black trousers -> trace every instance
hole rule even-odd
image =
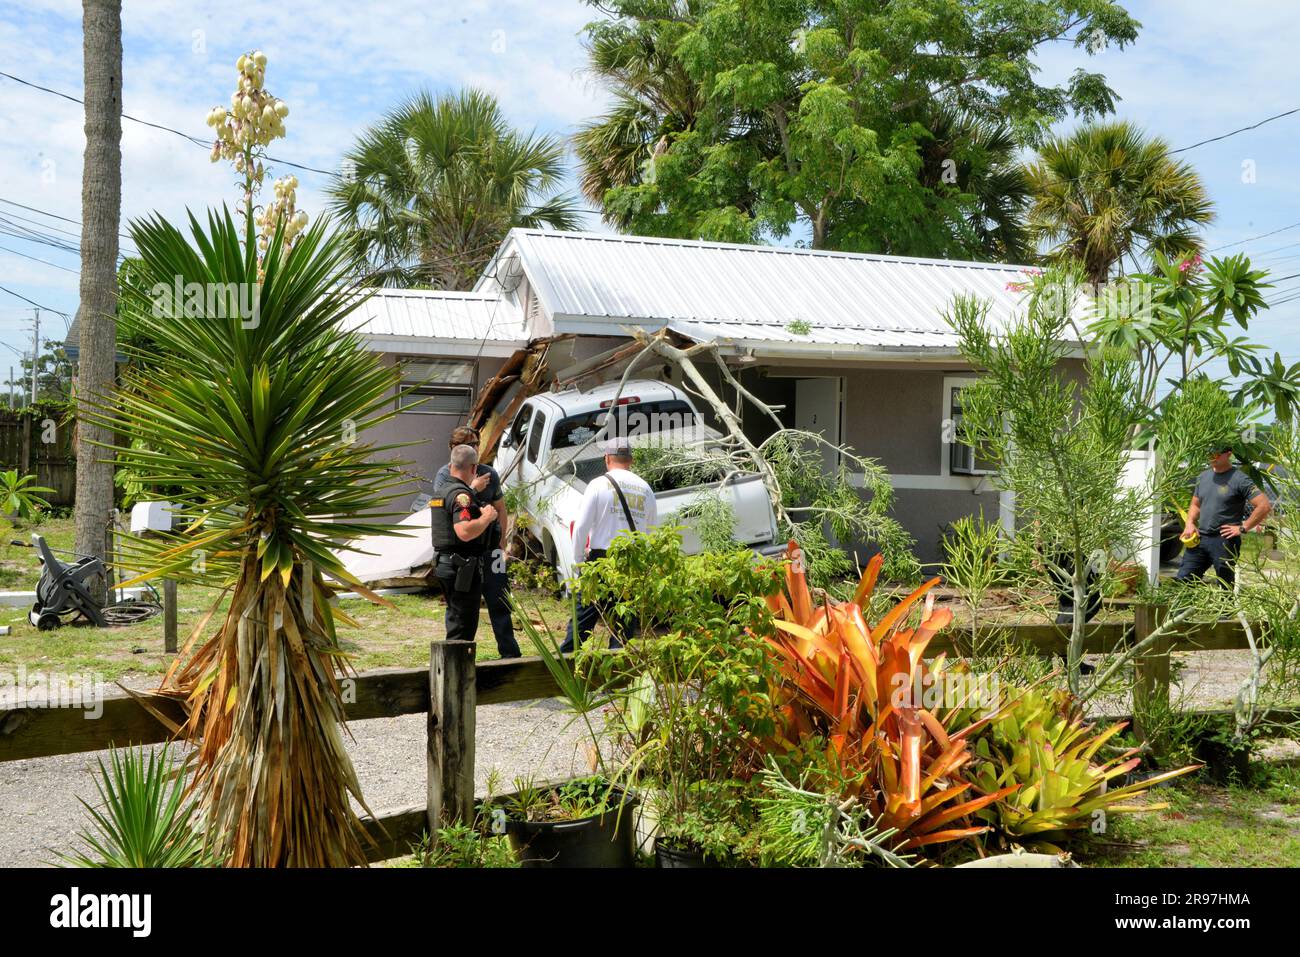
[[[1058,596],[1058,613],[1056,621],[1058,625],[1072,625],[1074,613],[1073,570],[1073,559],[1067,555],[1060,555],[1049,568],[1049,575],[1055,585]],[[1085,597],[1084,622],[1091,621],[1102,608],[1102,596],[1093,571],[1091,567],[1086,569],[1084,593]]]
[[[509,602],[510,593],[508,576],[503,566],[499,571],[494,569],[497,557],[495,551],[486,556],[482,589],[500,658],[512,658],[521,656],[521,650],[514,635],[512,611]]]
[[[483,588],[483,576],[481,571],[475,573],[470,590],[458,592],[455,587],[455,567],[440,561],[435,568],[435,575],[441,584],[446,600],[445,627],[447,641],[474,641],[478,625]]]
[[[581,643],[589,637],[599,619],[604,616],[618,620],[607,620],[611,630],[610,648],[616,649],[622,647],[624,641],[634,637],[639,630],[639,622],[636,616],[627,616],[620,618],[613,616],[612,607],[603,603],[585,603],[580,600],[577,604],[577,632],[575,636],[574,621],[570,620],[566,630],[566,638],[560,649],[562,653],[572,652],[575,648],[575,643]],[[587,553],[586,560],[590,561],[605,557],[606,549],[592,549]]]
[[[1184,550],[1180,567],[1175,576],[1175,580],[1201,579],[1212,566],[1220,584],[1225,587],[1231,587],[1235,581],[1235,565],[1241,549],[1241,536],[1225,539],[1218,534],[1208,535],[1201,532],[1198,547]]]

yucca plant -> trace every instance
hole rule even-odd
[[[1140,747],[1103,755],[1105,745],[1125,728],[1127,722],[1118,722],[1099,732],[1083,718],[1069,690],[1035,688],[1006,690],[1008,701],[993,720],[979,730],[973,745],[975,758],[970,775],[978,786],[989,791],[1016,786],[1015,792],[978,814],[1012,840],[1049,851],[1061,850],[1051,842],[1104,821],[1104,814],[1140,810],[1157,810],[1164,805],[1133,806],[1123,803],[1139,796],[1153,786],[1197,769],[1197,764],[1162,773],[1145,780],[1112,787],[1110,782],[1135,770],[1141,764]]]
[[[970,816],[1015,790],[1014,785],[971,796],[972,783],[963,773],[971,758],[967,739],[988,717],[972,720],[959,727],[946,723],[907,692],[932,680],[922,657],[932,637],[951,622],[951,610],[926,608],[917,627],[907,627],[910,613],[939,579],[931,579],[887,611],[875,625],[867,624],[862,610],[870,600],[884,559],[878,554],[867,565],[852,600],[814,605],[797,544],[789,543],[785,593],[769,598],[778,633],[769,640],[790,698],[781,711],[787,722],[787,743],[791,744],[815,734],[825,738],[841,766],[862,771],[859,793],[875,827],[898,833],[900,850],[970,838],[986,831],[988,826],[969,822]]]
[[[55,489],[36,485],[37,477],[33,475],[21,475],[16,469],[0,471],[0,514],[11,517],[29,519],[41,511],[50,508],[50,503],[41,495],[54,493]]]
[[[359,440],[367,428],[392,416],[397,372],[385,368],[344,321],[362,299],[345,283],[348,253],[322,222],[298,236],[290,249],[277,229],[260,263],[251,221],[240,231],[228,212],[209,214],[206,229],[190,215],[191,243],[176,227],[157,217],[133,223],[130,234],[141,255],[139,277],[124,294],[150,352],[125,375],[115,407],[99,409],[98,419],[133,442],[115,449],[118,460],[146,486],[170,486],[180,532],[161,542],[135,542],[133,560],[145,574],[221,584],[228,603],[211,635],[204,634],[221,603],[204,616],[159,689],[184,701],[189,717],[178,731],[198,744],[194,779],[209,840],[230,866],[344,866],[364,863],[362,832],[348,795],[366,805],[342,741],[340,681],[347,667],[337,639],[330,578],[365,591],[344,569],[336,552],[358,537],[383,532],[378,513],[404,479],[384,451]],[[239,306],[246,301],[257,306],[252,316]]]
[[[99,774],[95,783],[100,796],[101,808],[79,799],[92,820],[79,835],[85,849],[58,856],[67,865],[89,868],[167,868],[213,866],[218,862],[204,845],[203,835],[195,825],[195,806],[185,797],[184,766],[173,764],[168,746],[156,749],[141,747],[111,750],[108,767],[99,759]]]

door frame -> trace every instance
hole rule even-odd
[[[835,426],[834,435],[825,436],[837,446],[843,446],[845,394],[846,396],[845,379],[844,375],[824,375],[790,374],[771,377],[776,378],[785,378],[797,380],[808,380],[817,379],[832,380],[836,381]],[[798,402],[798,389],[796,383],[795,398],[795,406],[793,410],[793,417],[796,423],[799,415]],[[835,467],[839,465],[837,452]]]

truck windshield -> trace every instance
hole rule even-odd
[[[665,400],[619,406],[615,409],[598,409],[563,418],[555,427],[552,443],[552,449],[578,448],[591,441],[598,442],[611,438],[623,438],[696,427],[696,416],[690,405],[681,400]]]

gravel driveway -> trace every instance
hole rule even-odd
[[[0,867],[40,866],[56,858],[54,852],[72,850],[86,814],[77,798],[98,802],[93,772],[97,771],[96,753],[82,753],[55,757],[0,763]],[[587,773],[581,724],[569,726],[570,717],[558,700],[551,700],[480,706],[476,715],[476,790],[485,795],[489,774],[496,768],[500,777],[499,791],[509,791],[514,777],[532,775],[539,781]],[[377,814],[423,803],[426,795],[426,719],[424,714],[356,721],[349,726],[354,739],[348,746],[366,801]]]

